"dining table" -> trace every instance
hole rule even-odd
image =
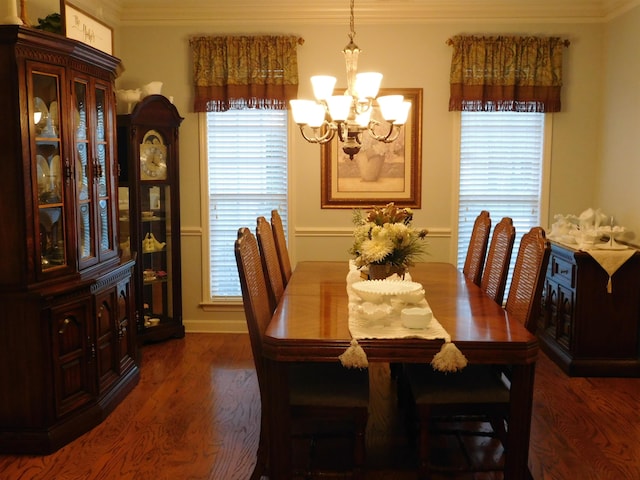
[[[340,362],[339,357],[351,346],[352,337],[349,325],[349,296],[347,290],[348,263],[344,261],[304,261],[297,264],[263,337],[263,352],[269,386],[269,417],[273,423],[268,430],[270,479],[292,479],[291,424],[288,401],[287,365],[291,362]],[[519,480],[532,478],[528,466],[528,457],[535,369],[538,352],[538,340],[518,321],[510,318],[506,311],[463,275],[453,264],[441,262],[420,262],[409,269],[411,280],[421,284],[433,315],[450,336],[451,340],[470,364],[508,365],[511,371],[510,406],[504,472],[504,479]],[[368,362],[411,363],[430,363],[443,345],[444,339],[428,339],[409,335],[399,338],[360,338],[357,342],[366,354]]]

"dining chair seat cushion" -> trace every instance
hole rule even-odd
[[[368,407],[369,399],[369,381],[368,370],[347,369],[338,362],[334,363],[303,363],[290,365],[289,373],[290,401],[292,406],[345,407]]]
[[[418,405],[436,405],[474,404],[509,403],[509,387],[503,380],[496,369],[490,365],[469,365],[461,371],[454,373],[445,373],[434,371],[431,365],[425,364],[406,364],[404,375],[410,386],[414,401]]]

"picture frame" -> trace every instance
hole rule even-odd
[[[392,202],[401,207],[421,208],[422,158],[422,88],[389,88],[380,90],[379,96],[397,94],[404,95],[406,101],[412,102],[406,125],[402,126],[398,139],[391,143],[385,143],[375,140],[367,131],[362,134],[363,149],[351,160],[341,149],[341,143],[337,137],[321,147],[321,208],[359,208],[367,206],[382,205]],[[376,104],[372,115],[373,119],[380,115]],[[382,120],[381,128],[387,123]]]
[[[64,29],[63,34],[68,38],[74,39],[91,46],[108,54],[113,56],[113,29],[104,23],[75,6],[71,3],[64,0],[61,9],[63,18],[62,23]]]

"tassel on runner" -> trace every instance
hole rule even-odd
[[[363,369],[368,367],[368,360],[366,354],[355,338],[351,340],[351,343],[345,352],[338,357],[344,367],[351,368],[356,368]]]
[[[451,342],[445,342],[442,346],[440,352],[435,355],[431,363],[432,367],[436,370],[444,372],[457,372],[467,366],[467,360],[463,353]]]

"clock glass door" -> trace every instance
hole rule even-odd
[[[167,179],[167,148],[164,136],[156,130],[149,130],[144,136],[140,148],[140,175],[139,204],[141,208],[142,242],[141,249],[141,266],[143,270],[143,312],[144,328],[162,328],[166,322],[170,322],[173,310],[172,244],[171,227],[171,186]]]

